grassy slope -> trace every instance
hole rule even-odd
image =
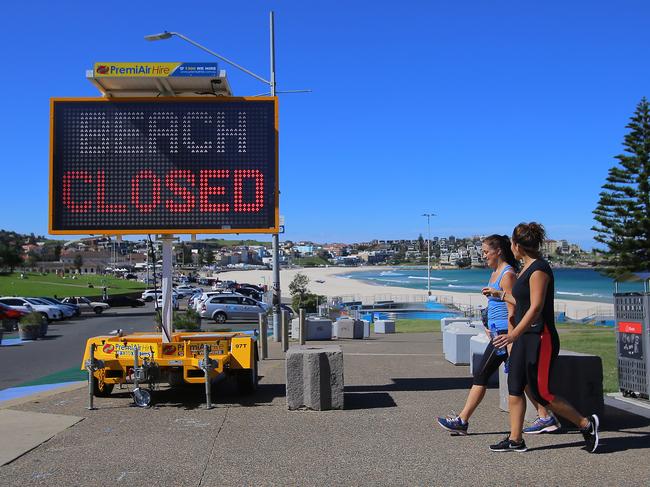
[[[616,334],[613,328],[588,325],[575,325],[559,324],[558,329],[560,333],[561,348],[567,350],[600,356],[603,364],[603,374],[604,378],[603,385],[605,392],[618,392],[616,345]],[[428,332],[441,330],[439,320],[396,320],[396,332],[401,333]]]
[[[26,279],[20,279],[20,273],[0,275],[0,295],[31,296],[52,296],[56,294],[58,297],[73,296],[96,296],[101,295],[103,286],[107,286],[109,295],[120,294],[141,290],[145,287],[143,283],[110,277],[90,275],[83,275],[73,280],[69,275],[65,279],[52,274],[43,275],[36,273],[25,273]],[[94,287],[89,287],[90,283]]]

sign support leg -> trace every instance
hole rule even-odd
[[[172,291],[172,263],[173,243],[174,237],[170,235],[166,235],[161,238],[162,244],[162,257],[163,259],[162,274],[162,339],[163,343],[170,343],[173,330],[173,314]]]

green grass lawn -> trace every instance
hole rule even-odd
[[[102,292],[102,287],[106,286],[109,295],[122,294],[144,289],[145,285],[140,282],[112,277],[95,275],[81,275],[74,279],[69,275],[64,278],[51,274],[42,275],[37,273],[25,273],[25,279],[20,279],[20,273],[0,274],[0,296],[52,296],[56,294],[58,297],[75,296],[100,296]]]
[[[560,335],[561,348],[565,350],[596,355],[601,357],[603,368],[603,384],[604,392],[618,392],[617,358],[616,347],[616,333],[614,328],[589,325],[579,325],[557,324]],[[440,332],[440,320],[405,319],[396,321],[396,333]]]

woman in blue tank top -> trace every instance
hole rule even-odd
[[[508,334],[509,323],[514,311],[506,302],[493,296],[488,296],[487,325],[486,333],[491,340],[485,350],[480,366],[474,370],[473,384],[470,390],[464,407],[460,414],[447,417],[438,417],[437,422],[442,428],[460,435],[466,435],[468,430],[468,423],[469,419],[484,397],[489,379],[498,368],[508,357],[507,353],[499,351],[493,346],[490,330],[494,330],[499,334]],[[510,240],[507,236],[491,235],[483,240],[482,247],[483,257],[487,264],[493,271],[487,286],[483,291],[487,289],[511,293],[515,281],[519,263],[512,253]],[[546,409],[533,401],[540,417],[549,417]],[[546,431],[557,429],[557,425],[546,424]]]

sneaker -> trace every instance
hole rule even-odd
[[[530,434],[536,434],[552,432],[558,430],[561,426],[558,420],[554,416],[550,416],[547,418],[543,418],[539,417],[529,426],[523,429],[523,433]]]
[[[528,451],[524,440],[522,438],[521,442],[515,442],[511,440],[507,435],[502,441],[489,447],[491,451],[499,452],[514,451],[519,452],[523,452]]]
[[[444,418],[440,417],[437,418],[437,423],[444,429],[451,432],[456,433],[460,435],[467,435],[468,427],[469,423],[462,420],[458,415],[454,417],[448,417]]]
[[[599,436],[598,432],[599,428],[599,419],[597,415],[594,414],[588,417],[590,423],[587,428],[580,430],[585,440],[586,444],[586,448],[588,452],[593,453],[595,452],[598,446],[599,442]]]

